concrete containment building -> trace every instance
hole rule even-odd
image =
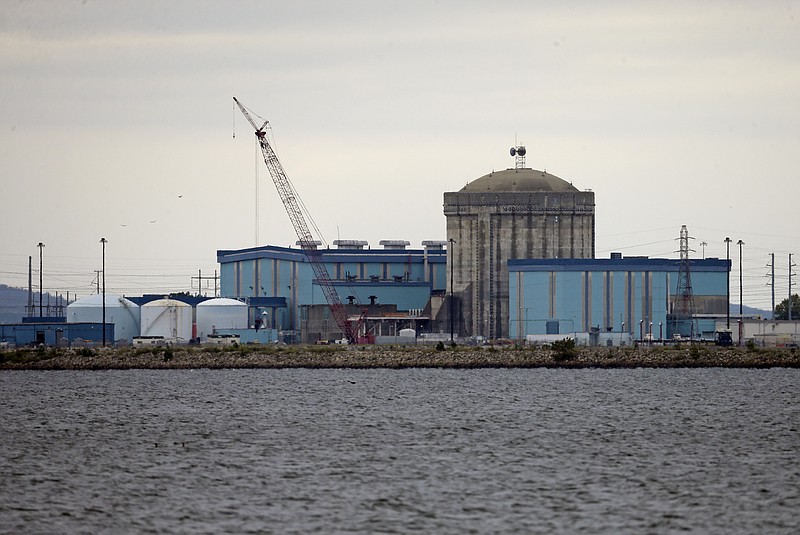
[[[546,172],[529,168],[515,168],[488,174],[469,183],[459,191],[444,193],[444,214],[447,220],[447,238],[452,247],[448,259],[448,276],[453,275],[452,286],[456,301],[455,323],[459,335],[505,338],[509,336],[509,279],[507,262],[512,259],[571,258],[592,259],[595,254],[595,199],[592,191],[580,191],[567,181]]]

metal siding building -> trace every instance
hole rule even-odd
[[[103,326],[102,322],[94,323],[81,322],[77,323],[36,323],[0,324],[0,342],[4,342],[18,346],[37,345],[42,344],[48,346],[70,346],[78,342],[89,342],[95,344],[101,343],[103,336]],[[109,341],[109,345],[113,345],[114,335],[114,323],[105,323],[105,329],[106,339]]]
[[[668,330],[668,317],[676,294],[680,259],[615,258],[611,259],[531,259],[509,260],[509,330],[512,338],[523,339],[528,335],[561,334],[588,332],[594,328],[604,332],[626,332],[636,338],[651,332],[651,323],[654,335],[659,335],[659,323],[667,338],[674,334]],[[691,273],[696,314],[725,314],[727,305],[726,282],[730,269],[730,261],[717,259],[691,260]]]
[[[405,249],[396,245],[382,249],[344,248],[319,250],[341,301],[346,304],[352,294],[359,303],[367,303],[374,294],[382,304],[396,304],[398,310],[422,309],[427,305],[432,293],[444,293],[447,280],[445,271],[447,251],[443,249],[442,242],[424,242],[425,249]],[[221,266],[221,296],[233,298],[256,297],[285,297],[289,317],[285,329],[299,329],[299,306],[326,304],[324,293],[316,281],[313,270],[303,250],[276,246],[264,246],[239,250],[221,250],[217,252],[217,259]]]

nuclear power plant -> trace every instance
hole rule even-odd
[[[535,340],[569,336],[591,343],[621,345],[645,338],[713,338],[728,304],[726,282],[731,263],[727,260],[623,258],[618,252],[605,259],[595,259],[595,194],[590,190],[581,191],[571,183],[548,172],[527,167],[525,146],[511,148],[514,167],[489,173],[468,182],[460,191],[443,193],[447,240],[429,240],[412,249],[408,241],[387,238],[374,248],[364,240],[336,240],[334,248],[314,248],[311,257],[300,239],[297,249],[272,246],[218,251],[222,296],[248,300],[255,316],[266,313],[270,327],[291,333],[294,340],[309,343],[347,338],[347,333],[336,323],[324,286],[332,287],[358,342],[380,342],[382,338],[395,339],[401,330],[410,330],[422,338],[472,340]],[[693,302],[699,303],[695,313],[678,317],[673,307],[687,300],[680,283],[691,269]],[[316,257],[324,267],[323,281],[310,258]]]
[[[443,193],[443,213],[446,219],[445,239],[427,239],[415,247],[401,236],[389,236],[373,245],[355,235],[324,247],[308,230],[295,192],[264,133],[265,124],[259,126],[236,101],[254,128],[270,173],[298,238],[297,247],[263,246],[234,250],[218,249],[219,293],[206,305],[197,299],[159,300],[158,296],[115,298],[110,302],[93,298],[68,306],[74,326],[64,331],[20,325],[0,326],[0,338],[42,341],[97,337],[93,322],[101,312],[106,324],[101,336],[120,343],[149,343],[155,340],[210,342],[226,336],[241,342],[330,343],[400,343],[421,341],[471,343],[504,340],[542,344],[567,337],[592,345],[626,345],[645,340],[713,340],[718,331],[731,331],[728,309],[730,260],[690,258],[688,229],[681,228],[680,259],[625,257],[617,252],[604,259],[595,259],[595,193],[589,189],[579,190],[572,182],[526,165],[526,147],[512,146],[513,167],[479,176],[457,191]],[[117,329],[108,333],[109,322]]]

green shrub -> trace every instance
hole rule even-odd
[[[551,345],[552,351],[554,352],[553,357],[555,361],[562,362],[572,360],[578,356],[578,351],[575,345],[574,339],[568,338],[562,339],[564,340],[554,341]]]
[[[436,346],[436,350],[439,351],[444,351],[445,349],[444,343],[441,341],[439,341]]]
[[[168,346],[164,349],[163,356],[163,360],[166,362],[171,361],[173,358],[173,352],[172,348]]]

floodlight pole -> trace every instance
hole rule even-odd
[[[106,345],[106,303],[105,296],[106,292],[105,277],[105,245],[108,241],[103,237],[100,241],[102,245],[102,344],[104,348]]]
[[[454,326],[453,303],[454,298],[453,287],[453,278],[454,260],[452,252],[453,252],[453,246],[456,242],[453,238],[449,239],[448,255],[450,262],[450,304],[449,308],[450,324],[450,336],[451,346],[454,342]]]

